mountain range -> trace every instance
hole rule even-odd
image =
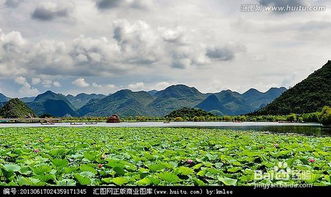
[[[282,87],[280,88],[272,88],[267,91],[263,93],[253,88],[249,90],[242,94],[229,90],[225,90],[218,93],[209,95],[209,96],[196,106],[196,107],[218,115],[237,115],[246,114],[257,110],[265,106],[281,95],[282,93],[286,91],[286,88]]]
[[[57,94],[51,91],[48,91],[35,97],[26,97],[20,99],[38,115],[48,114],[56,117],[71,116],[109,116],[113,114],[117,114],[124,117],[131,116],[164,116],[175,110],[185,107],[194,108],[199,108],[217,115],[238,115],[253,112],[265,106],[281,95],[287,88],[272,88],[266,92],[261,92],[255,89],[251,89],[242,94],[230,90],[226,90],[216,93],[202,93],[195,88],[180,84],[170,86],[163,90],[159,91],[154,90],[150,91],[141,91],[135,92],[127,89],[121,90],[109,95],[95,94],[78,94],[78,96]],[[9,98],[0,95],[0,102],[5,103]]]

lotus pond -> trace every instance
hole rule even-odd
[[[157,185],[162,186],[178,185],[197,186],[212,185],[253,185],[261,183],[268,184],[272,183],[295,184],[331,185],[331,137],[322,137],[304,136],[292,134],[275,134],[246,131],[237,131],[213,129],[175,128],[109,128],[95,127],[73,128],[4,128],[0,129],[0,185],[5,186],[27,185],[34,186],[56,185],[60,186],[89,185]],[[256,178],[256,172],[260,172],[264,175],[275,171],[290,172],[288,170],[298,172],[309,172],[309,178],[303,179],[295,175],[288,179],[280,179],[265,176],[261,179]]]

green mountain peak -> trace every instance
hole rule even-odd
[[[34,117],[36,116],[32,109],[30,109],[27,105],[17,98],[16,98],[8,101],[0,110],[0,116],[4,117],[5,118],[28,118]]]

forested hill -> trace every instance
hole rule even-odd
[[[16,98],[17,99],[12,99],[7,102],[0,110],[0,116],[4,118],[29,118],[34,117],[36,116],[34,112],[24,103],[18,99]]]

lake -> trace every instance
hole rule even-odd
[[[80,125],[72,125],[69,123],[57,123],[53,125],[42,125],[38,123],[12,123],[0,124],[0,128],[13,127],[88,127],[92,126],[101,127],[155,127],[188,128],[211,128],[220,129],[243,130],[247,130],[267,132],[278,133],[293,133],[306,135],[321,136],[331,136],[331,128],[323,128],[320,124],[316,123],[289,123],[267,122],[242,122],[238,123],[234,122],[172,122],[168,123],[158,122],[122,122],[120,123],[99,123],[95,125],[90,125],[86,124]]]

